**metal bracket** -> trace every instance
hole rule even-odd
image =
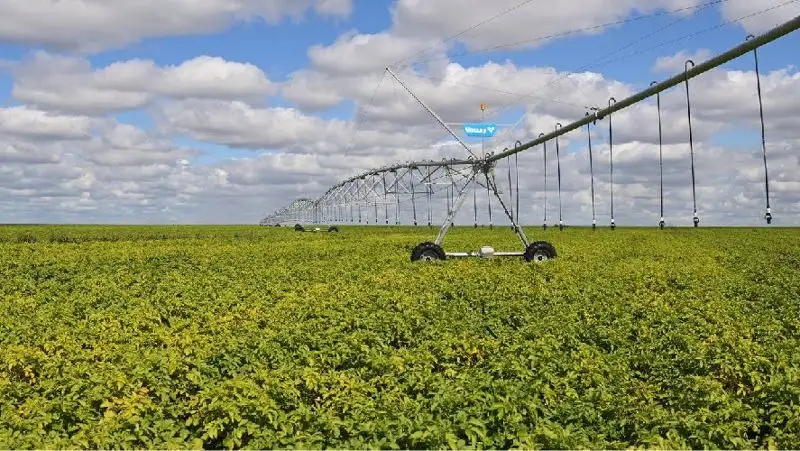
[[[445,235],[451,226],[455,216],[465,201],[468,189],[479,173],[479,166],[475,164],[471,173],[464,184],[459,191],[458,197],[452,206],[434,241],[435,245],[440,245]]]
[[[493,170],[495,163],[494,161],[480,161],[473,165],[471,173],[462,187],[460,188],[458,196],[442,225],[438,234],[434,241],[435,244],[441,245],[444,237],[449,230],[457,213],[463,205],[469,188],[473,183],[477,183],[476,179],[479,174],[483,173],[486,179],[487,185],[498,200],[504,212],[511,222],[513,229],[525,247],[529,246],[530,243],[522,228],[518,225],[509,209],[503,200],[497,187]],[[521,253],[501,253],[504,255],[524,255]],[[463,253],[458,253],[459,256],[471,256],[472,254],[460,255]],[[502,255],[495,253],[495,255]]]
[[[496,184],[494,175],[489,176],[491,177],[487,177],[487,183],[489,183],[496,197],[500,203],[502,207],[504,212],[511,222],[513,228],[515,232],[522,242],[526,248],[530,243],[522,228],[518,225],[514,219],[513,215],[506,206],[502,198],[498,192]]]

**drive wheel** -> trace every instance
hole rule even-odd
[[[421,260],[425,261],[440,260],[446,260],[446,254],[442,248],[434,243],[430,242],[425,242],[416,246],[412,252],[411,257],[412,262]]]
[[[529,262],[533,261],[538,262],[548,261],[557,257],[557,252],[553,245],[544,241],[538,241],[530,244],[526,249],[524,255],[524,259]]]

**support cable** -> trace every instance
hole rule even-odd
[[[534,89],[531,93],[501,105],[498,109],[502,110],[507,108],[514,102],[530,97],[534,97],[533,94],[570,78],[573,73],[584,71],[593,68],[602,67],[623,60],[678,42],[711,32],[734,23],[739,23],[745,20],[791,4],[800,0],[788,0],[786,2],[726,21],[713,26],[666,41],[608,60],[607,58],[672,26],[687,18],[680,18],[623,46],[568,73]],[[792,30],[797,28],[793,24],[794,20],[790,20],[770,31],[769,34],[778,33],[782,35],[787,33],[786,28]],[[770,42],[777,37],[769,37]],[[766,39],[763,34],[759,39]],[[537,106],[541,101],[533,105]]]
[[[715,56],[691,69],[688,74],[690,78],[697,76],[745,54],[760,46],[767,44],[795,31],[800,28],[800,14],[749,41]],[[628,107],[656,94],[684,82],[686,75],[682,73],[674,76],[656,85],[625,98],[611,106],[598,111],[597,119],[601,119],[610,114]],[[553,138],[557,135],[562,135],[578,128],[596,119],[586,117],[566,125],[557,133],[550,133],[533,140],[529,141],[518,147],[507,152],[502,152],[491,156],[485,160],[490,163],[506,157],[510,154],[524,151]]]
[[[377,192],[373,197],[374,208],[375,218],[375,223],[376,227],[379,223],[378,204],[378,202],[379,198]],[[373,187],[373,191],[374,191],[374,187],[377,183],[375,179],[377,178],[377,175],[376,175],[370,179]],[[384,185],[384,192],[386,188],[384,183]]]
[[[474,228],[478,228],[478,223],[477,202],[477,183],[475,187],[473,190],[473,197],[474,217]]]
[[[433,45],[425,48],[413,54],[399,60],[394,63],[395,66],[399,64],[407,61],[414,57],[424,53],[436,47],[437,44],[444,44],[480,27],[512,12],[536,0],[523,0],[523,1],[509,8],[470,26],[456,34],[450,36],[439,43]]]
[[[587,123],[588,149],[589,154],[590,172],[590,181],[592,212],[592,229],[596,231],[596,218],[595,195],[594,183],[593,164],[593,157],[591,137],[591,123]],[[588,117],[589,112],[585,113]]]
[[[395,186],[395,190],[396,210],[395,225],[400,225],[400,201],[399,196],[398,181],[399,179],[396,174],[394,176],[395,180],[394,184]]]
[[[488,173],[484,173],[487,183],[486,188],[487,186],[487,203],[488,207],[489,223],[489,227],[491,231],[493,228],[492,214],[491,197],[489,178],[489,177]]]
[[[450,203],[455,209],[455,200],[456,202],[455,195],[456,187],[455,180],[451,180],[450,189]],[[454,217],[453,215],[451,222],[451,227],[455,226],[454,225]]]
[[[608,116],[609,122],[608,131],[609,129],[609,145],[610,167],[610,207],[611,221],[610,226],[613,231],[616,227],[615,221],[614,202],[614,189],[613,168],[614,170],[613,161],[613,140],[612,115],[610,112]],[[616,103],[616,99],[612,97],[608,100],[609,107]]]
[[[413,222],[414,227],[418,226],[417,214],[416,203],[416,195],[414,181],[414,167],[410,171],[410,181],[412,197]]]
[[[430,167],[427,167],[427,174],[426,179],[427,181],[426,185],[427,207],[427,221],[428,227],[432,227],[432,188]]]
[[[425,196],[427,203],[426,209],[428,214],[428,227],[432,227],[431,214],[431,168],[427,167],[426,170],[427,174],[425,178],[426,182],[425,183]]]
[[[446,203],[447,201],[447,214],[449,215],[452,210],[450,208],[450,185],[448,185],[444,190],[444,198]]]
[[[697,213],[696,190],[695,167],[694,159],[693,142],[692,127],[691,116],[690,95],[689,90],[688,75],[685,75],[685,81],[687,105],[687,110],[689,134],[689,141],[691,164],[691,177],[692,185],[693,207],[693,219],[694,227],[698,227],[700,221]],[[685,74],[687,73],[690,65],[694,68],[695,64],[692,60],[687,60],[685,63]]]
[[[546,140],[543,143],[543,149],[544,183],[544,211],[543,230],[547,230],[547,205],[548,207],[547,200],[547,155]],[[539,137],[544,136],[544,133],[540,133]]]
[[[383,182],[384,186],[384,195],[385,225],[389,226],[388,225],[389,223],[388,210],[388,205],[387,194],[388,192],[386,182],[385,171],[382,175]]]
[[[771,224],[772,220],[770,201],[769,181],[766,148],[765,128],[764,119],[762,95],[757,49],[755,47],[753,50],[755,62],[755,69],[757,84],[757,92],[759,104],[759,110],[761,130],[761,139],[764,168],[766,201],[766,210],[764,218],[768,224]],[[745,39],[748,40],[755,38],[752,34]]]
[[[729,25],[736,23],[740,23],[747,19],[751,18],[788,5],[796,2],[800,0],[789,0],[782,3],[755,12],[722,22],[716,25],[699,30],[667,41],[663,41],[659,43],[618,57],[610,60],[603,61],[600,65],[606,65],[644,53],[672,44],[689,39],[693,38],[700,35],[711,32]]]
[[[473,153],[471,149],[467,145],[441,118],[418,97],[388,66],[386,70],[420,105],[444,128],[445,128],[452,137],[456,139],[465,150],[476,159],[480,158]]]
[[[515,154],[515,163],[516,197],[516,218],[515,222],[519,225],[519,218],[520,210],[519,206],[520,200],[519,175],[518,162],[518,154]],[[521,145],[521,141],[515,141],[515,147]]]
[[[740,45],[730,49],[690,69],[686,66],[683,74],[677,75],[645,90],[634,94],[600,111],[597,115],[599,119],[629,106],[681,83],[686,81],[687,87],[687,111],[691,119],[689,99],[688,79],[699,75],[747,53],[759,47],[797,30],[800,26],[800,15],[795,17]],[[546,141],[562,135],[596,119],[593,118],[585,118],[566,125],[556,133],[540,134],[538,139],[526,143],[510,151],[488,156],[483,161],[490,164],[513,153],[516,154]],[[792,0],[767,10],[793,3],[798,0]],[[762,137],[762,153],[764,153],[765,143],[765,137]],[[613,144],[613,139],[609,133],[610,149]],[[332,188],[340,187],[344,183],[349,183],[349,179]],[[354,221],[353,214],[353,208],[351,203],[351,221]],[[765,11],[749,15],[751,17]],[[356,202],[359,206],[360,211],[360,203]],[[692,188],[696,188],[695,183]]]
[[[587,26],[535,37],[517,41],[500,44],[473,50],[466,50],[461,52],[415,60],[412,62],[418,64],[447,59],[451,60],[458,57],[491,52],[520,46],[567,36],[584,32],[590,32],[615,26],[622,25],[646,19],[650,19],[691,10],[702,10],[718,4],[726,2],[730,0],[713,0],[701,4],[656,12],[654,13],[607,22],[602,24]],[[399,61],[395,65],[407,61],[410,57]]]
[[[558,194],[559,216],[559,230],[563,231],[564,228],[562,212],[561,180],[560,159],[559,140],[557,136],[555,140],[556,144],[557,166],[557,174]],[[556,131],[562,127],[561,123],[557,123],[555,127]]]
[[[513,218],[512,214],[506,206],[502,198],[499,193],[496,185],[494,176],[489,177],[487,172],[487,188],[491,187],[500,204],[501,207],[506,215],[512,223],[512,228],[515,230],[525,246],[527,247],[529,244],[527,238],[521,228],[518,228]]]
[[[617,225],[615,221],[614,212],[614,131],[611,125],[611,113],[609,113],[608,118],[608,156],[611,167],[611,178],[610,182],[611,192],[611,230],[616,229]],[[608,101],[609,106],[618,101],[615,98],[611,97]]]
[[[508,166],[508,175],[509,197],[509,207],[511,211],[512,219],[513,220],[514,211],[513,204],[514,201],[513,196],[512,180],[511,167],[511,158],[507,158]]]
[[[362,123],[366,118],[367,114],[370,112],[375,99],[377,93],[385,78],[387,73],[385,68],[380,78],[373,91],[367,106],[361,113],[357,118],[352,138],[345,152],[345,157],[351,151],[355,141],[358,132]]]
[[[626,59],[635,55],[649,50],[649,47],[638,52],[607,61],[603,61],[610,57],[651,37],[683,21],[687,20],[690,16],[685,16],[674,20],[665,25],[637,38],[618,48],[582,66],[536,88],[528,94],[519,96],[513,101],[502,104],[499,108],[501,111],[507,108],[515,101],[521,100],[526,98],[537,97],[533,94],[538,92],[555,84],[559,84],[566,80],[571,80],[571,75],[575,73],[587,70],[591,68],[602,67],[619,60]],[[714,1],[693,7],[681,8],[677,10],[667,11],[664,13],[674,13],[689,9],[693,9],[697,8],[698,12],[717,4],[719,0]],[[543,99],[533,105],[538,106],[543,101],[548,99]],[[580,90],[576,82],[576,86],[583,95],[588,99],[584,92]],[[613,23],[609,25],[617,25]]]
[[[460,189],[452,210],[447,216],[443,222],[442,226],[434,241],[434,244],[440,245],[444,237],[454,220],[456,214],[465,200],[467,190],[472,182],[474,181],[478,174],[474,167],[473,168],[469,175],[464,177],[466,180]],[[465,175],[459,172],[459,175]]]
[[[639,53],[646,52],[649,48],[605,62],[603,60],[614,55],[667,29],[688,18],[687,16],[675,20],[618,48],[597,59],[547,83],[538,87],[529,93],[522,95],[516,94],[516,99],[501,105],[497,110],[502,111],[506,109],[516,101],[533,97],[537,97],[541,99],[532,106],[535,107],[542,103],[545,99],[553,102],[565,103],[566,102],[549,99],[546,99],[533,94],[553,85],[557,85],[566,80],[573,80],[570,78],[573,73],[583,71],[591,68],[604,66],[612,62],[631,57]],[[511,127],[500,134],[502,136],[517,128],[527,115],[523,114],[517,122]],[[699,6],[697,11],[700,11],[717,3],[717,1],[713,1]],[[575,85],[578,90],[588,101],[588,96],[584,93],[576,83]],[[731,22],[726,22],[720,26],[723,26]],[[709,31],[720,27],[712,27]],[[734,21],[749,17],[745,16]],[[660,44],[654,47],[658,47],[666,44]],[[671,12],[679,12],[676,9]],[[694,8],[683,8],[680,10]],[[794,1],[799,0],[791,0],[790,3]]]
[[[610,63],[603,60],[652,36],[682,21],[686,20],[686,16],[675,20],[647,34],[642,36],[611,52],[569,73],[538,87],[528,94],[522,95],[518,95],[515,100],[521,100],[526,98],[535,97],[534,93],[538,92],[548,87],[566,80],[571,80],[570,76],[575,72],[579,72],[594,67],[601,67]],[[520,119],[508,130],[504,131],[507,133],[516,128],[527,115],[522,115]],[[698,12],[719,2],[713,1],[703,5],[699,5]],[[499,108],[500,111],[504,110],[510,106],[514,101],[503,104]],[[537,106],[545,100],[554,101],[549,99],[539,98],[542,99],[533,106]],[[615,60],[624,59],[634,55],[635,53],[631,55],[622,57]],[[692,7],[688,8],[681,8],[680,10],[695,8]],[[674,10],[670,12],[679,12],[679,10]],[[579,91],[587,97],[578,87]]]
[[[417,74],[417,78],[443,82],[441,83],[444,85],[454,85],[468,87],[510,96],[521,99],[522,98],[533,98],[538,99],[542,102],[547,102],[554,103],[577,108],[588,108],[588,106],[563,100],[534,95],[530,93],[525,94],[504,89],[471,83],[466,83],[439,76],[421,74]],[[499,108],[501,111],[503,108]]]
[[[659,226],[662,231],[665,227],[664,210],[664,195],[663,172],[663,146],[662,123],[660,100],[660,93],[656,94],[657,103],[658,123],[659,145],[659,162],[660,184],[660,217]],[[651,83],[651,87],[659,82],[654,81]]]

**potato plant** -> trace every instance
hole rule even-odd
[[[546,239],[558,247],[559,259],[538,265],[515,258],[410,263],[410,249],[436,233],[426,227],[341,227],[339,234],[302,234],[286,228],[248,226],[92,227],[0,227],[0,441],[6,448],[297,448],[468,448],[628,448],[793,448],[800,442],[800,233],[795,229],[608,229],[527,230],[531,239]],[[522,249],[511,230],[457,227],[445,238],[445,250],[475,250],[485,243],[504,250]]]

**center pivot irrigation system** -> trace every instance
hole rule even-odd
[[[411,253],[411,260],[444,260],[448,257],[480,257],[509,256],[522,257],[527,261],[543,261],[556,258],[557,252],[551,243],[544,241],[530,241],[519,223],[519,172],[516,178],[516,203],[513,194],[510,157],[518,154],[541,144],[546,158],[547,141],[555,140],[559,177],[559,228],[563,230],[560,196],[560,164],[558,138],[574,130],[608,119],[611,154],[611,229],[615,228],[613,196],[613,142],[611,114],[656,95],[659,112],[659,144],[661,141],[660,93],[681,83],[685,84],[689,122],[694,228],[699,226],[695,188],[694,153],[692,140],[691,107],[689,101],[689,80],[750,52],[754,53],[756,69],[766,196],[766,211],[764,217],[768,224],[772,221],[770,206],[763,110],[757,52],[758,48],[800,28],[800,15],[758,36],[749,35],[743,43],[700,64],[687,60],[683,72],[661,82],[653,82],[647,89],[621,100],[610,98],[606,108],[591,108],[583,118],[566,125],[556,124],[552,133],[543,133],[527,143],[517,142],[513,149],[505,149],[499,153],[489,152],[480,157],[387,66],[386,70],[470,155],[463,159],[429,160],[403,163],[372,169],[336,184],[316,199],[302,198],[264,218],[259,224],[266,225],[306,221],[315,223],[334,222],[370,223],[370,213],[374,213],[374,223],[390,223],[389,209],[393,207],[395,224],[400,224],[400,197],[411,199],[414,226],[418,225],[417,198],[424,195],[427,202],[427,224],[431,227],[433,186],[443,187],[446,195],[447,214],[435,239],[418,244]],[[522,251],[497,252],[491,247],[482,247],[479,252],[445,252],[441,245],[457,214],[466,200],[468,191],[477,186],[485,187],[489,200],[496,198],[524,247]],[[495,176],[497,162],[508,158],[508,198],[504,200]],[[593,167],[591,169],[592,182],[592,228],[596,229]],[[663,172],[662,168],[660,228],[664,229],[663,196]],[[474,189],[475,227],[478,226],[476,189]],[[492,227],[492,210],[489,202],[489,226]],[[589,153],[591,166],[591,137],[589,133]],[[383,207],[384,218],[380,218],[379,206]],[[546,208],[543,227],[547,228]]]

